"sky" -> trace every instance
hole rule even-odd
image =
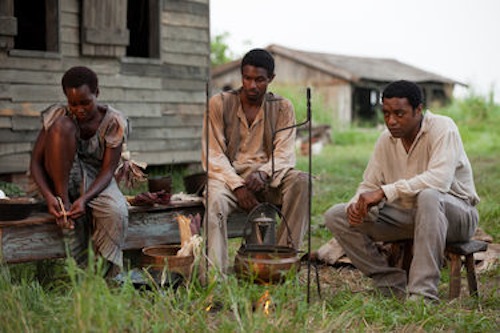
[[[298,50],[380,58],[391,58],[466,84],[470,90],[455,89],[458,97],[472,93],[487,96],[493,91],[496,102],[500,102],[500,0],[294,0],[210,0],[210,28],[212,37],[228,32],[226,42],[234,56],[240,57],[251,48],[276,44]]]

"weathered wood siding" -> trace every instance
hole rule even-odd
[[[40,112],[52,103],[65,101],[60,84],[61,75],[71,66],[82,65],[90,67],[98,74],[100,82],[99,102],[109,104],[124,112],[130,118],[132,130],[128,146],[134,159],[147,162],[150,166],[172,163],[198,162],[200,158],[200,143],[202,119],[206,101],[205,87],[209,78],[210,54],[209,17],[209,0],[159,0],[160,20],[160,55],[158,59],[124,57],[123,39],[118,39],[108,45],[98,43],[105,43],[113,29],[99,33],[91,29],[93,24],[99,28],[98,19],[83,21],[81,9],[88,10],[89,6],[96,6],[104,1],[109,1],[118,12],[115,23],[123,20],[123,7],[126,1],[96,0],[83,0],[83,6],[76,0],[59,1],[59,33],[60,37],[59,52],[8,50],[7,43],[0,47],[0,174],[24,173],[28,168],[32,146],[40,126]],[[120,36],[125,38],[127,33],[120,31]]]

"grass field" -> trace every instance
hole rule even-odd
[[[351,267],[321,267],[318,272],[321,297],[317,294],[315,270],[310,271],[310,303],[307,302],[307,269],[304,265],[297,275],[289,276],[283,284],[265,286],[238,280],[233,275],[203,287],[194,281],[176,290],[158,288],[151,291],[138,291],[130,282],[123,285],[107,284],[98,266],[82,269],[70,259],[34,264],[0,265],[0,332],[338,332],[500,332],[500,290],[499,267],[479,275],[480,299],[469,298],[465,292],[459,299],[448,302],[446,294],[448,285],[447,270],[443,270],[440,292],[442,303],[434,306],[404,303],[384,298],[370,292],[370,281]],[[448,108],[434,111],[452,116],[459,125],[468,154],[473,166],[477,189],[482,200],[479,206],[481,220],[480,226],[498,242],[500,238],[500,139],[500,107],[482,98],[473,96],[464,101],[456,101]],[[334,142],[313,158],[314,190],[312,212],[312,249],[317,248],[332,236],[323,226],[322,215],[327,208],[336,203],[348,200],[354,193],[379,132],[374,129],[354,128],[348,131],[332,133]],[[298,168],[308,170],[308,157],[299,157]],[[267,313],[260,300],[267,292],[269,296],[270,306]],[[239,245],[240,239],[232,240],[233,248]]]

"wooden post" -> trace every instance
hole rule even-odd
[[[469,288],[469,292],[470,296],[474,296],[477,297],[478,295],[478,289],[475,271],[473,253],[465,256],[465,263],[466,267],[468,284]]]
[[[450,280],[449,299],[457,298],[460,294],[461,286],[461,263],[462,265],[461,255],[453,253],[449,253],[450,263]]]

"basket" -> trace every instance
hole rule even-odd
[[[194,261],[194,255],[184,256],[176,256],[181,247],[178,245],[156,245],[143,248],[142,252],[143,256],[142,265],[152,271],[161,271],[165,268],[167,271],[183,275],[184,278],[189,279],[191,274],[191,268]]]

